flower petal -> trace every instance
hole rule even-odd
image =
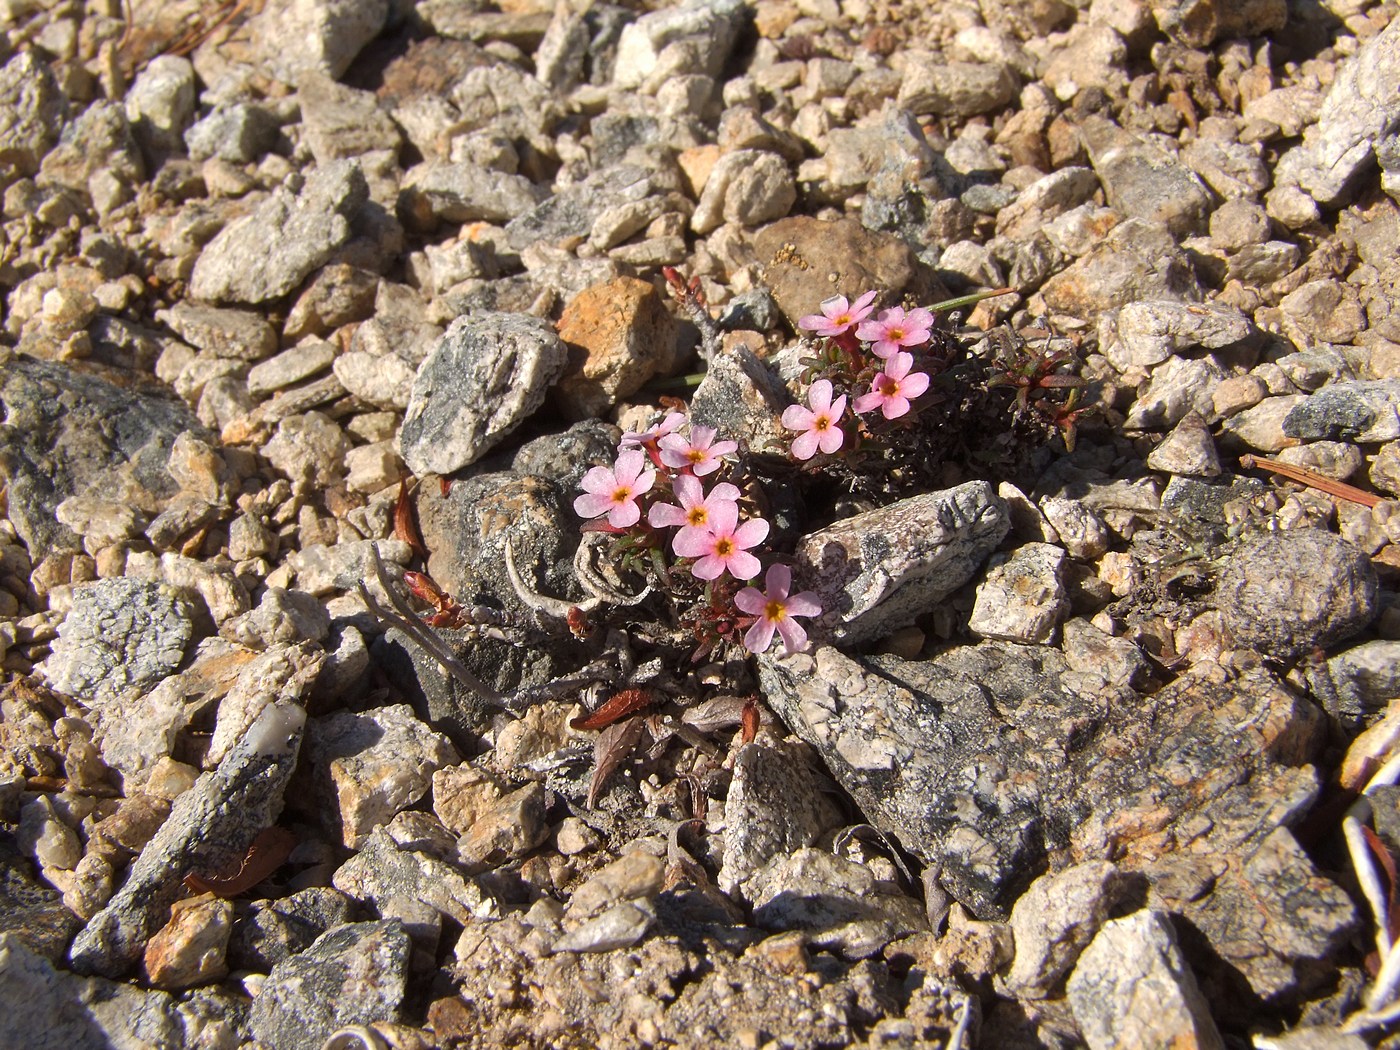
[[[786,606],[789,616],[802,616],[807,617],[820,615],[822,611],[822,606],[815,592],[809,591],[803,591],[786,599]]]
[[[804,649],[807,643],[807,633],[803,627],[790,617],[784,617],[774,625],[782,638],[787,653],[792,653]]]
[[[686,525],[688,518],[685,510],[680,507],[669,504],[658,504],[651,505],[648,512],[648,521],[652,526],[660,528],[678,525],[682,526]]]
[[[815,416],[807,407],[800,405],[792,405],[785,409],[781,418],[782,425],[787,429],[800,430],[806,430],[811,426]],[[597,470],[607,468],[593,468]]]
[[[767,589],[767,595],[773,600],[781,601],[786,599],[791,585],[791,571],[789,567],[780,563],[770,566],[765,576],[765,585]]]
[[[754,587],[746,587],[738,592],[734,597],[735,606],[742,612],[760,616],[764,611],[768,600],[765,594]]]
[[[576,498],[573,504],[576,513],[585,518],[593,518],[608,513],[613,506],[613,502],[609,494],[597,493],[587,493]]]
[[[760,561],[752,555],[743,550],[737,550],[728,558],[727,569],[736,579],[747,580],[756,577],[762,569]]]
[[[756,654],[764,652],[771,646],[775,626],[772,621],[761,619],[752,625],[744,635],[743,644],[745,648]]]
[[[737,528],[733,533],[733,540],[738,547],[745,549],[755,546],[763,541],[770,531],[770,524],[764,518],[753,518]]]
[[[794,440],[791,447],[792,455],[799,460],[809,460],[816,454],[818,443],[818,433],[814,430],[808,430]]]

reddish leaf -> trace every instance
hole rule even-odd
[[[449,497],[451,491],[452,483],[451,479],[444,477],[439,477],[440,495],[444,498]]]
[[[594,768],[590,782],[587,803],[588,808],[594,808],[596,801],[607,781],[623,760],[631,754],[641,739],[643,728],[643,719],[638,716],[610,726],[601,733],[595,743]]]
[[[747,744],[753,742],[760,726],[760,714],[756,703],[752,697],[745,704],[741,715],[742,737],[743,742]]]
[[[296,838],[289,830],[274,826],[261,832],[250,846],[236,874],[225,877],[206,877],[192,872],[186,875],[183,881],[188,888],[197,893],[211,893],[222,898],[230,898],[245,892],[269,876],[286,860],[296,843]]]
[[[615,693],[595,711],[571,720],[570,725],[573,729],[586,730],[603,729],[625,717],[650,705],[654,701],[651,692],[643,689],[627,689]]]
[[[1384,842],[1372,828],[1362,825],[1362,832],[1368,846],[1385,873],[1388,886],[1388,904],[1389,934],[1392,944],[1400,937],[1400,888],[1397,884],[1397,868],[1394,856]]]
[[[400,488],[393,514],[395,538],[407,543],[416,554],[425,561],[428,556],[415,522],[412,502],[409,495],[408,478],[401,478]]]

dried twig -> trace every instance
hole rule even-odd
[[[1263,457],[1247,455],[1239,457],[1240,466],[1245,469],[1259,467],[1320,491],[1326,494],[1371,508],[1381,502],[1381,497],[1328,477],[1310,469]]]
[[[1381,967],[1365,999],[1365,1008],[1349,1018],[1343,1027],[1344,1031],[1357,1032],[1375,1028],[1388,1023],[1400,1015],[1400,1003],[1395,1002],[1400,991],[1400,952],[1391,935],[1390,894],[1383,885],[1365,831],[1365,823],[1371,819],[1372,810],[1368,795],[1376,788],[1393,785],[1400,779],[1400,753],[1390,758],[1372,778],[1362,794],[1350,808],[1343,820],[1343,832],[1360,887],[1375,917],[1377,951]]]

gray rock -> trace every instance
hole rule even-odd
[[[552,950],[556,952],[609,952],[630,947],[640,942],[655,921],[655,908],[647,901],[619,903],[600,915],[567,932],[554,943]]]
[[[8,837],[0,842],[0,944],[7,939],[17,940],[29,951],[52,962],[61,958],[67,950],[68,942],[82,922],[64,905],[61,895],[34,875],[32,864],[16,850]],[[11,1001],[0,992],[0,1002]]]
[[[0,70],[0,162],[11,176],[28,176],[37,172],[44,156],[59,140],[68,112],[67,99],[49,66],[32,49],[18,51]]]
[[[828,647],[788,657],[760,656],[759,675],[766,700],[796,733],[813,745],[871,822],[939,869],[939,883],[979,917],[1000,918],[1027,876],[1047,854],[1071,843],[1084,860],[1131,857],[1139,837],[1154,857],[1175,834],[1188,841],[1202,832],[1192,823],[1203,810],[1239,841],[1256,841],[1279,825],[1272,795],[1227,798],[1233,787],[1266,770],[1289,782],[1295,797],[1288,810],[1296,820],[1318,789],[1312,773],[1279,768],[1307,763],[1322,743],[1325,720],[1320,712],[1261,670],[1227,683],[1189,673],[1153,696],[1108,699],[1097,684],[1087,694],[1071,690],[1066,667],[1058,650],[989,642],[952,650],[928,662],[906,662],[884,655],[857,662]]]
[[[290,85],[298,85],[306,73],[319,73],[333,80],[340,78],[363,47],[376,37],[384,25],[390,9],[389,0],[291,0],[287,3],[268,7],[248,22],[254,50],[254,62],[270,77]],[[299,42],[297,47],[288,46],[291,41]]]
[[[1219,957],[1218,968],[1228,981],[1245,981],[1244,992],[1276,1004],[1319,989],[1335,978],[1335,954],[1358,927],[1358,911],[1345,890],[1321,874],[1287,828],[1279,827],[1239,858],[1233,858],[1209,895],[1184,909],[1186,920],[1207,939]],[[1260,895],[1259,887],[1270,888]]]
[[[801,538],[795,552],[794,585],[817,592],[824,612],[812,621],[814,632],[852,644],[877,638],[912,622],[971,579],[984,559],[996,548],[1011,527],[1005,503],[986,482],[970,482],[949,490],[912,497],[838,522]]]
[[[1285,333],[1301,349],[1308,349],[1316,342],[1351,343],[1367,325],[1367,319],[1354,288],[1336,280],[1326,278],[1307,282],[1280,299],[1279,308],[1285,318]]]
[[[167,310],[157,311],[157,320],[162,321],[186,343],[217,356],[259,362],[277,349],[277,335],[272,326],[257,312],[197,305],[183,300]]]
[[[249,1028],[256,1039],[271,1046],[293,1050],[317,1050],[337,1030],[348,1026],[398,1020],[406,991],[412,944],[405,926],[397,919],[341,925],[318,937],[308,949],[277,964],[263,984],[249,1014]]]
[[[739,345],[734,351],[714,355],[693,398],[690,412],[692,423],[712,427],[724,439],[747,441],[749,448],[762,449],[787,444],[791,434],[780,426],[780,416],[789,401],[786,389],[768,366],[747,348]]]
[[[1021,191],[1015,201],[998,212],[996,224],[997,234],[1016,240],[1029,238],[1049,222],[1089,202],[1100,186],[1098,176],[1088,168],[1070,166],[1041,177]]]
[[[1237,198],[1227,200],[1211,214],[1209,225],[1210,236],[1214,246],[1228,252],[1236,252],[1248,246],[1262,244],[1268,240],[1271,229],[1269,217],[1263,207],[1251,200]]]
[[[42,184],[64,186],[100,204],[93,191],[101,180],[117,183],[118,191],[111,204],[119,203],[133,195],[135,185],[145,177],[146,167],[123,109],[117,102],[98,101],[92,104],[71,122],[65,125],[59,142],[43,159],[38,180]],[[99,212],[105,212],[108,208],[99,206]]]
[[[1282,425],[1284,434],[1302,441],[1335,440],[1363,443],[1380,443],[1400,438],[1400,379],[1343,381],[1326,386],[1294,406],[1284,419]]]
[[[1090,1050],[1106,1050],[1127,1046],[1158,1050],[1188,1046],[1206,1050],[1222,1050],[1224,1045],[1204,999],[1180,949],[1170,917],[1160,911],[1145,910],[1106,923],[1081,957],[1068,985],[1069,1002]]]
[[[1297,529],[1258,537],[1236,546],[1216,585],[1214,600],[1239,643],[1285,661],[1315,648],[1327,648],[1361,631],[1377,612],[1377,579],[1369,558],[1338,537],[1315,529]]]
[[[888,883],[881,883],[867,866],[819,849],[801,848],[788,855],[780,855],[752,880],[754,923],[768,930],[803,930],[808,944],[838,952],[847,958],[864,958],[875,954],[891,941],[926,928],[922,905]]]
[[[1146,459],[1147,466],[1151,469],[1173,474],[1200,477],[1215,477],[1221,474],[1221,464],[1210,429],[1201,416],[1195,413],[1188,413],[1164,440],[1149,453]]]
[[[240,917],[228,946],[228,961],[232,967],[265,973],[284,960],[305,950],[320,935],[349,921],[352,901],[346,894],[327,887],[311,887],[274,900],[253,901],[248,914]]]
[[[549,838],[550,830],[545,814],[545,793],[542,784],[530,783],[484,806],[471,827],[458,841],[458,855],[466,871],[475,874],[522,857]]]
[[[376,827],[370,832],[357,853],[337,869],[333,877],[335,887],[350,896],[383,909],[397,897],[424,902],[447,918],[463,925],[496,915],[496,903],[475,881],[465,878],[457,867],[423,853],[399,846],[384,827]]]
[[[312,411],[282,419],[273,435],[259,450],[269,463],[293,482],[298,491],[309,488],[322,489],[334,485],[344,477],[344,457],[352,445],[341,427],[321,412]]]
[[[75,972],[119,976],[125,973],[140,957],[151,935],[167,921],[171,904],[184,892],[181,877],[189,871],[214,872],[237,870],[254,838],[273,823],[282,809],[282,793],[296,763],[306,713],[295,703],[270,703],[215,770],[202,774],[193,787],[176,797],[170,815],[133,864],[125,882],[104,909],[93,917],[73,942],[69,959]]]
[[[1053,311],[1089,321],[1106,311],[1140,300],[1180,299],[1199,301],[1203,295],[1189,260],[1164,226],[1131,219],[1116,225],[1093,250],[1047,280],[1041,290],[1046,306]]]
[[[278,123],[274,116],[261,106],[243,102],[230,102],[215,107],[208,115],[195,122],[184,134],[185,145],[192,160],[202,161],[215,157],[236,164],[254,162],[271,149],[278,134]]]
[[[1204,232],[1214,202],[1210,192],[1195,174],[1169,154],[1122,130],[1105,117],[1093,116],[1080,123],[1080,133],[1094,169],[1103,185],[1109,204],[1127,218],[1162,224],[1177,237]]]
[[[397,151],[401,144],[401,133],[389,115],[380,107],[374,94],[339,84],[329,77],[311,71],[300,77],[297,98],[307,143],[318,166],[337,160],[354,157],[373,151]]]
[[[549,387],[567,367],[567,349],[547,322],[525,316],[489,313],[455,320],[419,370],[400,435],[401,455],[415,475],[451,473],[479,459],[542,404]]]
[[[78,538],[55,518],[56,506],[77,493],[101,493],[154,516],[179,489],[166,468],[176,437],[188,430],[204,433],[192,412],[155,384],[114,385],[97,374],[17,356],[0,370],[0,405],[4,411],[4,423],[0,425],[0,475],[9,488],[8,516],[36,562],[59,549],[78,550]]]
[[[47,960],[31,952],[11,934],[0,934],[0,1005],[0,1045],[42,1050],[108,1050],[112,1048],[174,1047],[188,1045],[201,1039],[238,1039],[226,1018],[237,1010],[231,1003],[221,1003],[210,1012],[215,1016],[201,1016],[201,1008],[192,1001],[185,1005],[168,993],[92,977],[79,977],[53,969]]]
[[[1360,178],[1375,167],[1377,142],[1400,131],[1400,24],[1393,22],[1365,43],[1353,57],[1343,63],[1324,100],[1316,123],[1305,132],[1303,144],[1282,158],[1275,183],[1293,180],[1324,207],[1338,207],[1356,189]]]
[[[1099,349],[1119,371],[1155,366],[1184,351],[1232,347],[1258,336],[1258,330],[1240,310],[1223,303],[1189,304],[1176,300],[1150,300],[1129,303],[1099,320]]]
[[[356,161],[344,160],[316,168],[299,194],[282,187],[249,214],[231,223],[203,249],[195,265],[190,287],[192,297],[208,301],[261,303],[289,293],[352,237],[351,222],[368,197],[368,187]]]
[[[1361,728],[1379,712],[1384,712],[1393,699],[1400,694],[1400,641],[1380,639],[1361,643],[1332,657],[1322,664],[1309,668],[1308,679],[1313,693],[1331,716],[1350,730]]]
[[[73,607],[63,621],[44,669],[54,688],[80,699],[86,706],[100,706],[129,692],[146,690],[174,671],[182,662],[194,632],[193,611],[188,602],[171,588],[123,576],[83,585],[75,589]]]
[[[796,182],[786,162],[778,154],[760,150],[737,150],[721,157],[712,170],[691,219],[691,228],[698,234],[709,233],[726,222],[751,227],[783,218],[797,199]]]
[[[899,87],[898,103],[901,108],[916,115],[930,114],[958,118],[970,117],[1005,106],[1015,95],[1018,83],[1010,68],[1000,63],[943,62],[928,52],[911,52],[906,55],[903,79]]]
[[[1173,356],[1154,370],[1148,386],[1130,406],[1124,426],[1134,429],[1163,428],[1174,426],[1189,413],[1205,416],[1210,415],[1213,405],[1212,395],[1215,388],[1225,377],[1225,371],[1210,357],[1192,359]]]
[[[1017,901],[1010,918],[1016,952],[1013,964],[1005,979],[1008,990],[1019,998],[1044,998],[1052,994],[1063,977],[1073,969],[1080,955],[1108,919],[1111,911],[1129,888],[1129,879],[1109,861],[1092,861],[1038,878]]]
[[[834,128],[830,131],[825,155],[827,184],[830,190],[840,195],[859,190],[882,173],[896,175],[905,188],[930,176],[938,166],[938,159],[919,130],[917,120],[904,109],[890,108],[880,125]]]
[[[1250,448],[1267,453],[1275,453],[1294,444],[1296,439],[1289,436],[1284,429],[1285,421],[1297,407],[1307,399],[1302,395],[1285,395],[1265,398],[1257,404],[1228,418],[1223,425],[1224,433],[1241,441]]]
[[[717,79],[746,18],[746,6],[739,0],[691,0],[681,6],[651,12],[626,25],[619,36],[612,74],[612,85],[623,90],[640,88],[651,93],[667,79],[687,75],[704,75]]]
[[[594,172],[581,182],[562,189],[529,211],[511,220],[506,227],[508,244],[518,250],[540,241],[555,243],[571,237],[587,237],[597,219],[604,211],[621,203],[645,200],[653,191],[652,175],[646,169],[636,165],[623,164]]]
[[[1270,186],[1269,172],[1255,147],[1235,141],[1201,137],[1190,142],[1181,150],[1180,161],[1198,176],[1214,193],[1228,202],[1239,200],[1251,201]]]
[[[1063,581],[1065,553],[1061,548],[1044,543],[1032,543],[1018,548],[1009,555],[994,557],[983,580],[978,586],[968,629],[977,636],[1044,645],[1054,640],[1059,624],[1071,611]]]
[[[426,229],[439,222],[458,224],[479,221],[506,223],[533,210],[545,194],[525,177],[484,168],[474,164],[430,161],[411,168],[404,176],[400,205]]]
[[[313,339],[304,342],[264,361],[250,369],[247,378],[247,392],[254,397],[261,397],[314,376],[328,368],[337,358],[336,349],[332,343]]]
[[[278,645],[289,645],[304,640],[323,642],[330,633],[330,619],[322,602],[308,593],[273,586],[265,589],[257,608],[223,623],[221,634],[250,648],[263,649]]]
[[[807,758],[794,747],[777,747],[755,742],[743,745],[735,754],[733,776],[725,804],[725,831],[719,886],[730,894],[741,888],[773,858],[814,844],[834,816],[825,802]]]
[[[193,66],[187,58],[161,54],[149,62],[138,74],[124,98],[125,112],[138,141],[152,159],[184,151],[184,135],[194,115],[196,84]]]
[[[1239,280],[1247,284],[1266,285],[1285,276],[1298,266],[1302,257],[1301,249],[1291,242],[1271,240],[1263,243],[1246,245],[1230,258],[1227,273],[1230,278]]]

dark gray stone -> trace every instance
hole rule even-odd
[[[280,1050],[317,1050],[337,1028],[380,1021],[398,1021],[406,988],[412,946],[407,931],[398,919],[342,925],[319,937],[308,949],[274,966],[253,1004],[248,1023],[255,1038]]]
[[[249,913],[234,925],[228,949],[229,966],[265,973],[281,962],[303,951],[325,932],[350,920],[352,899],[339,891],[328,887],[311,887],[279,899],[254,902]]]
[[[4,422],[0,424],[0,474],[8,488],[7,514],[36,563],[56,550],[80,550],[78,537],[54,517],[58,504],[73,495],[97,492],[154,516],[180,488],[166,468],[176,436],[187,430],[212,441],[188,407],[155,383],[132,379],[130,373],[77,368],[70,364],[42,362],[19,356],[0,364],[0,402]]]
[[[564,188],[524,214],[512,219],[506,226],[508,245],[516,251],[540,241],[553,243],[572,237],[587,237],[597,216],[607,209],[623,203],[643,200],[653,194],[652,174],[638,165],[624,164],[595,172],[579,183]]]
[[[1283,420],[1283,434],[1303,441],[1332,440],[1366,443],[1386,442],[1400,437],[1400,379],[1344,381],[1325,386],[1294,407]]]
[[[400,200],[401,214],[411,215],[424,227],[443,222],[458,224],[477,221],[496,223],[508,222],[535,208],[544,195],[543,191],[523,176],[487,169],[474,164],[430,161],[410,169],[405,175]]]
[[[1214,203],[1212,195],[1198,176],[1167,153],[1122,130],[1105,117],[1093,115],[1081,124],[1080,133],[1094,169],[1103,185],[1109,204],[1127,218],[1163,224],[1177,237],[1204,232]]]
[[[941,885],[980,918],[1002,918],[1025,884],[1066,846],[1083,860],[1132,857],[1139,837],[1151,857],[1173,836],[1188,842],[1216,821],[1232,847],[1261,839],[1283,819],[1296,819],[1318,791],[1310,772],[1295,787],[1269,786],[1264,772],[1286,779],[1312,758],[1322,742],[1324,719],[1319,711],[1262,670],[1229,683],[1189,674],[1150,697],[1105,692],[1067,677],[1063,656],[1053,649],[991,642],[954,649],[928,662],[905,662],[889,655],[853,660],[830,647],[783,658],[760,656],[760,680],[767,702],[823,759],[869,820],[938,870]],[[1229,793],[1257,774],[1259,781],[1242,799]],[[1290,791],[1298,796],[1282,815],[1274,803]]]
[[[26,49],[15,55],[0,70],[0,163],[12,177],[31,175],[38,171],[44,155],[58,140],[67,116],[68,102],[50,67],[32,50]]]
[[[18,939],[29,951],[52,962],[61,958],[67,950],[68,942],[82,922],[64,905],[60,894],[36,878],[30,861],[19,853],[10,834],[0,832],[0,939],[10,936]]]

